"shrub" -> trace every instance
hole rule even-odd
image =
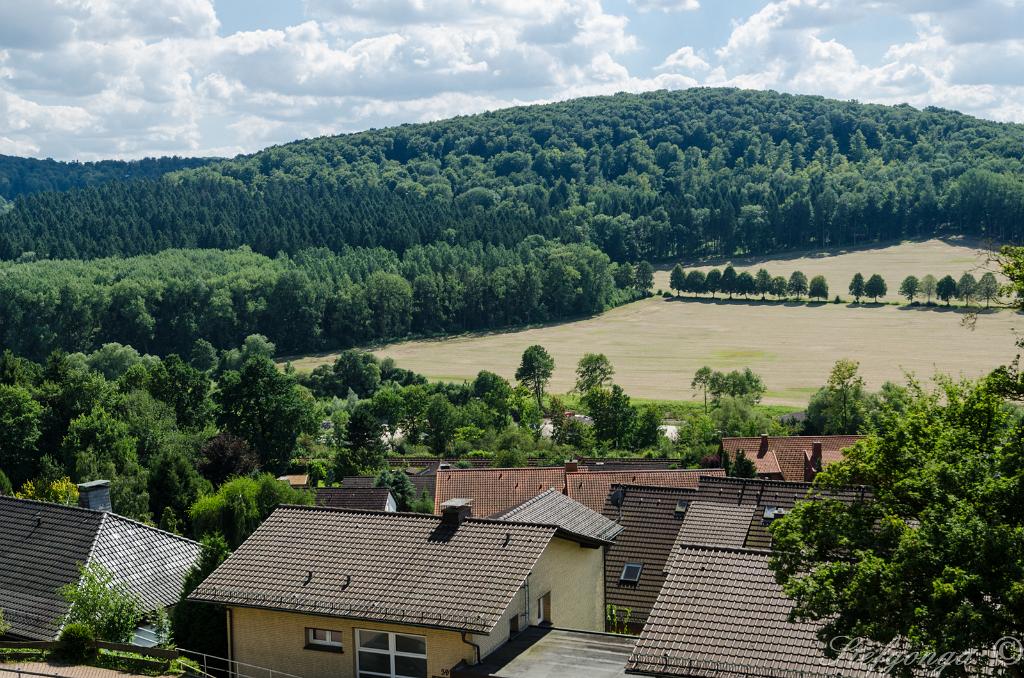
[[[77,622],[73,622],[64,626],[59,637],[59,645],[57,649],[57,655],[62,661],[77,664],[83,664],[90,663],[96,660],[98,653],[95,634],[88,624]]]

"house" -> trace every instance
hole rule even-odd
[[[485,516],[498,516],[527,500],[552,489],[559,491],[596,512],[601,512],[613,484],[644,484],[695,488],[701,475],[725,475],[722,469],[619,468],[612,470],[599,470],[573,462],[566,462],[565,466],[498,469],[438,469],[435,497],[435,510],[448,500],[459,497],[474,499],[474,511]]]
[[[754,464],[759,477],[794,482],[810,481],[824,467],[843,458],[844,451],[855,444],[865,436],[855,435],[795,436],[771,436],[764,434],[758,437],[727,437],[722,439],[720,449],[734,459],[741,450]]]
[[[686,503],[694,498],[696,490],[692,488],[662,487],[625,484],[614,484],[606,501],[604,515],[618,524],[623,530],[606,552],[604,581],[606,604],[614,607],[615,618],[608,620],[610,630],[626,630],[638,632],[646,621],[665,579],[665,568],[682,523]]]
[[[316,489],[315,502],[318,506],[393,512],[397,511],[397,502],[386,487],[355,487],[351,488],[339,487],[322,487]]]
[[[300,489],[302,490],[309,489],[309,478],[308,474],[290,474],[286,475],[278,476],[277,480],[284,482],[294,489]]]
[[[622,526],[554,489],[549,490],[511,509],[500,516],[500,520],[552,525],[571,534],[610,545],[622,531]]]
[[[720,678],[724,676],[797,676],[831,678],[838,676],[881,677],[882,673],[871,672],[866,665],[847,660],[825,659],[822,642],[816,636],[818,625],[812,622],[792,622],[787,618],[793,602],[783,593],[767,563],[772,552],[767,550],[684,544],[673,554],[662,590],[638,639],[626,667],[628,673],[656,676],[677,676],[683,678]]]
[[[59,593],[62,586],[79,582],[81,566],[94,563],[104,567],[131,593],[137,596],[146,612],[153,612],[172,606],[178,602],[186,575],[198,560],[202,548],[198,543],[137,522],[110,512],[109,481],[96,481],[80,485],[80,507],[0,496],[0,608],[11,627],[8,635],[24,640],[54,640],[59,634],[69,606]],[[136,638],[137,644],[153,644],[141,629]]]
[[[435,487],[436,477],[434,473],[415,475],[408,476],[413,485],[417,499],[426,493],[429,498],[433,499],[435,494]],[[377,480],[377,476],[345,476],[341,481],[341,487],[346,489],[355,488],[371,488],[376,487]]]
[[[228,607],[230,659],[308,678],[330,678],[350,676],[448,676],[456,667],[478,664],[528,627],[548,624],[559,629],[600,631],[604,629],[603,541],[551,525],[474,518],[469,500],[456,500],[443,506],[441,516],[282,505],[219,567],[189,597]]]

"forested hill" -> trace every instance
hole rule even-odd
[[[400,252],[413,245],[441,241],[456,245],[479,243],[509,246],[531,233],[568,241],[591,241],[616,261],[661,259],[680,255],[749,252],[859,243],[945,231],[1019,241],[1024,233],[1024,126],[984,121],[946,110],[870,105],[756,91],[692,89],[591,98],[298,142],[150,180],[111,183],[67,192],[24,195],[0,219],[0,258],[13,259],[29,251],[40,257],[80,258],[147,253],[170,247],[235,247],[246,243],[261,253],[294,252],[310,246],[383,246]]]
[[[133,161],[106,160],[97,162],[66,162],[0,155],[0,200],[11,200],[19,196],[38,192],[59,191],[98,185],[112,181],[128,181],[147,178],[154,179],[172,171],[199,167],[209,163],[213,159],[172,157],[149,158]]]

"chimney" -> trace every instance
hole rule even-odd
[[[812,446],[811,459],[810,459],[812,471],[816,473],[822,470],[822,445],[821,441],[813,441]]]
[[[760,442],[758,454],[759,458],[764,456],[768,451],[769,437],[767,433],[762,433],[760,436]]]
[[[565,473],[573,473],[578,471],[578,461],[574,459],[575,460],[565,460]]]
[[[112,512],[110,496],[110,480],[94,480],[77,485],[79,493],[79,506],[85,508],[107,512]]]
[[[454,498],[442,503],[441,508],[442,524],[457,527],[473,514],[471,508],[472,500],[464,498]]]

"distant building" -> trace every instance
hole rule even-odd
[[[358,487],[352,488],[337,487],[317,488],[314,502],[319,506],[339,508],[393,512],[397,511],[397,505],[395,500],[388,489],[384,487]]]
[[[58,592],[62,587],[79,582],[81,566],[94,563],[101,565],[140,600],[145,611],[152,612],[172,606],[178,602],[185,577],[199,558],[201,547],[198,543],[137,522],[110,512],[109,484],[106,480],[80,485],[80,507],[11,498],[0,495],[0,608],[11,627],[8,636],[30,640],[51,640],[59,636],[69,605]],[[138,644],[152,644],[152,640],[141,628],[135,639]]]
[[[286,475],[278,476],[277,480],[284,482],[294,489],[300,489],[302,490],[309,489],[309,478],[308,474],[290,474]]]
[[[530,627],[545,626],[595,632],[604,629],[603,552],[604,539],[548,524],[474,519],[469,501],[457,500],[444,505],[440,516],[292,506],[279,507],[235,552],[192,593],[191,598],[227,606],[232,660],[312,678],[396,676],[418,677],[450,675],[458,667],[477,664]]]
[[[855,435],[791,436],[769,436],[765,434],[757,437],[726,437],[721,440],[720,450],[726,452],[732,460],[741,452],[754,463],[759,477],[792,482],[811,481],[819,471],[829,464],[842,459],[844,451],[855,444],[865,436]]]

